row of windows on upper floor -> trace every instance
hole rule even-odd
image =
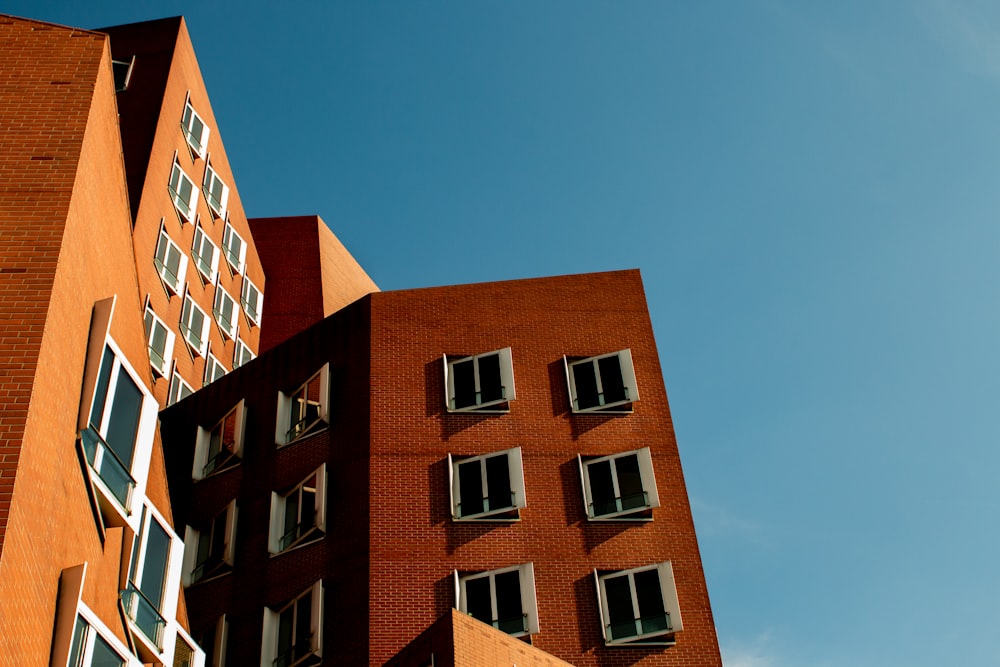
[[[127,537],[123,548],[127,556],[128,578],[119,596],[142,662],[157,662],[174,653],[173,638],[179,635],[176,613],[183,557],[183,545],[166,520],[144,496],[155,433],[158,408],[156,401],[110,338],[98,337],[96,346],[89,349],[81,410],[82,426],[78,441],[91,499],[99,517],[98,528],[102,535],[110,527],[125,528]],[[94,635],[88,634],[88,623],[77,627],[75,655],[81,660],[108,654]],[[112,308],[102,310],[95,309],[95,323],[101,316],[104,326],[92,325],[92,337],[102,329],[106,334]]]
[[[672,646],[683,625],[671,561],[665,561],[626,569],[593,569],[597,601],[595,615],[607,646]],[[529,638],[540,633],[534,563],[527,563],[485,571],[453,570],[454,608],[512,636]],[[264,609],[261,633],[261,667],[289,667],[321,664],[323,653],[324,586],[322,578],[287,602]],[[226,667],[229,623],[223,614],[199,639],[207,652],[207,663],[213,667]]]

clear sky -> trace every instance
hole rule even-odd
[[[1000,447],[997,408],[1000,389],[1000,3],[974,0],[613,2],[602,1],[201,2],[7,0],[0,11],[87,28],[185,14],[243,201],[250,216],[320,213],[384,290],[638,267],[643,273],[726,667],[995,666],[1000,663],[998,535]]]

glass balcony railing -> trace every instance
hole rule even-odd
[[[646,491],[639,493],[626,495],[612,499],[591,503],[590,505],[593,516],[597,517],[626,512],[630,510],[639,510],[649,507],[649,495]]]
[[[496,628],[505,633],[514,635],[528,632],[527,617],[526,613],[519,616],[494,621],[492,625]]]
[[[484,498],[481,505],[474,506],[471,512],[463,511],[462,503],[458,501],[458,518],[464,518],[470,516],[474,516],[492,512],[497,512],[507,510],[512,510],[516,508],[516,494],[511,490],[509,501],[503,504],[503,499],[499,502],[495,503],[491,505],[490,498]]]
[[[98,476],[122,508],[129,513],[131,496],[136,483],[130,474],[129,470],[96,430],[90,427],[81,433],[81,438],[87,461],[91,468]]]
[[[157,608],[134,584],[130,583],[127,589],[121,592],[121,598],[128,616],[132,622],[158,650],[162,650],[162,636],[166,625],[166,621],[159,612]]]
[[[625,622],[608,625],[612,640],[670,632],[672,629],[669,614],[665,612]]]
[[[169,267],[157,258],[154,258],[154,264],[161,278],[174,290],[178,288],[180,281],[179,276]]]
[[[290,667],[299,663],[305,658],[313,653],[312,640],[311,636],[294,644],[281,652],[272,662],[273,667]]]

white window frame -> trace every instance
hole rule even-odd
[[[251,280],[244,274],[241,292],[241,304],[248,321],[253,325],[259,326],[262,314],[263,294]],[[256,310],[251,309],[251,302],[250,298],[251,292],[256,294]]]
[[[233,368],[234,370],[248,363],[257,357],[247,344],[241,338],[237,337],[235,342],[234,349]]]
[[[94,489],[98,492],[97,500],[105,525],[116,526],[130,525],[135,529],[138,516],[132,509],[133,500],[144,496],[159,408],[157,402],[113,340],[109,336],[100,348],[101,357],[98,361],[98,371],[103,378],[103,365],[110,355],[111,366],[104,395],[99,397],[96,384],[86,413],[88,426],[81,431],[85,459],[88,465],[89,477]],[[136,435],[132,444],[132,460],[130,466],[120,461],[105,441],[112,420],[114,399],[118,383],[123,374],[137,387],[141,395],[141,404]],[[112,472],[123,468],[127,475],[125,497],[121,499],[101,475],[107,465]],[[100,424],[93,424],[95,404],[100,401],[102,406]],[[95,441],[90,433],[100,437]]]
[[[298,596],[278,609],[264,608],[261,654],[261,667],[272,667],[279,657],[277,654],[281,615],[288,610],[294,610],[293,623],[297,621],[297,603],[308,596],[310,601],[310,641],[309,652],[297,657],[293,656],[287,663],[282,663],[287,667],[295,667],[311,657],[322,659],[323,651],[323,622],[324,600],[322,580],[319,580]]]
[[[498,350],[470,356],[454,357],[443,355],[445,398],[447,412],[509,413],[509,402],[516,398],[511,348],[507,347]],[[480,360],[498,355],[501,398],[486,401],[482,398],[483,388],[480,375]],[[475,395],[475,404],[458,406],[456,398],[456,364],[472,363]]]
[[[449,489],[451,509],[453,521],[519,521],[519,509],[526,507],[526,498],[521,447],[470,457],[453,457],[452,453],[448,453]],[[487,460],[501,456],[506,456],[509,476],[509,486],[513,497],[511,505],[497,508],[490,508],[487,468]],[[482,492],[486,495],[483,499],[484,511],[464,515],[461,512],[461,488],[459,467],[479,463]]]
[[[69,658],[73,658],[73,645],[76,641],[78,628],[82,624],[87,635],[83,640],[82,655],[76,655],[79,667],[92,667],[96,642],[98,638],[120,658],[126,667],[142,667],[142,663],[134,656],[128,646],[121,642],[106,624],[87,606],[80,601],[73,621],[74,625],[72,632]],[[76,667],[75,664],[68,667]]]
[[[184,298],[180,323],[180,330],[183,338],[193,352],[203,357],[207,355],[211,322],[209,315],[205,313],[188,293]],[[192,318],[195,310],[202,315],[202,322],[199,332],[192,325]]]
[[[185,529],[184,569],[182,575],[182,584],[186,586],[220,576],[231,571],[234,561],[235,544],[238,510],[235,498],[220,512],[213,517],[206,528],[200,530],[189,525]],[[199,562],[200,551],[202,546],[207,546],[209,554]],[[213,563],[214,552],[218,552],[218,561]],[[221,540],[221,550],[216,547]]]
[[[167,406],[171,405],[194,393],[194,389],[181,377],[177,370],[176,364],[172,373],[168,395]]]
[[[245,399],[241,399],[225,416],[210,428],[198,426],[193,460],[192,477],[195,481],[237,465],[242,457],[246,428],[246,408]],[[232,440],[226,443],[226,432],[232,430]],[[218,451],[213,452],[213,439],[217,440]]]
[[[563,357],[568,387],[571,411],[575,413],[632,413],[632,403],[639,401],[639,395],[636,382],[633,362],[630,349],[624,349],[616,352],[578,359]],[[617,357],[621,371],[625,395],[624,400],[618,400],[606,401],[600,370],[600,360]],[[576,383],[577,370],[585,366],[590,366],[596,380],[598,400],[597,404],[580,407]]]
[[[593,571],[598,597],[598,607],[602,633],[607,646],[667,646],[675,644],[674,633],[682,630],[683,626],[671,561],[617,571]],[[668,629],[642,632],[634,574],[649,571],[657,571],[664,611],[668,616]],[[614,638],[610,626],[610,617],[605,586],[607,581],[619,577],[628,577],[632,601],[636,634]]]
[[[199,190],[192,179],[188,176],[176,159],[173,164],[168,185],[168,192],[177,211],[182,221],[194,222],[197,209]],[[182,191],[189,188],[188,199],[184,198]]]
[[[196,111],[195,111],[189,97],[185,102],[185,106],[181,121],[181,127],[187,143],[195,154],[200,157],[204,158],[207,152],[208,140],[210,133],[210,128]],[[201,131],[197,132],[196,123],[201,125]]]
[[[130,569],[128,589],[122,593],[122,601],[129,628],[139,650],[139,657],[145,662],[163,662],[167,655],[173,655],[172,643],[176,635],[176,613],[183,566],[184,544],[168,522],[152,504],[144,503],[141,524],[135,535]],[[139,583],[143,577],[148,547],[149,527],[153,521],[166,533],[169,543],[159,606],[139,592]],[[144,601],[152,607],[163,621],[163,629],[159,637],[149,637],[136,621],[138,609]]]
[[[227,221],[224,229],[223,244],[223,253],[228,264],[234,273],[241,274],[244,272],[246,264],[247,243],[241,235],[237,233],[231,223]]]
[[[230,191],[229,187],[212,166],[210,160],[206,167],[205,179],[203,185],[206,203],[211,211],[220,219],[224,219],[226,215],[228,202]],[[221,187],[221,192],[218,198],[216,198],[215,191],[217,185]]]
[[[182,290],[188,261],[188,257],[170,237],[162,225],[154,255],[154,265],[162,282],[169,292],[175,294],[180,294]],[[174,276],[168,265],[171,254],[177,258],[177,272]]]
[[[239,308],[235,300],[221,285],[217,285],[213,305],[213,315],[220,329],[224,335],[231,339],[235,339],[238,331],[238,326]],[[228,307],[229,314],[228,318],[226,317],[225,310]]]
[[[589,457],[577,456],[583,491],[585,511],[589,521],[647,521],[652,519],[651,510],[660,506],[651,455],[649,447],[601,457]],[[610,468],[612,485],[615,496],[616,510],[596,515],[591,487],[590,466],[608,462]],[[617,461],[630,456],[636,456],[645,501],[642,505],[626,507],[626,503],[620,492]]]
[[[322,368],[294,391],[287,394],[279,391],[277,405],[277,417],[275,441],[279,446],[290,444],[326,427],[329,422],[329,414],[330,374],[329,363],[325,363]],[[303,395],[304,390],[317,378],[319,379],[319,395],[317,402]],[[316,418],[310,418],[308,405],[316,406]],[[292,422],[292,415],[296,416],[296,422]]]
[[[499,629],[500,621],[497,616],[496,576],[502,574],[514,571],[518,571],[523,620],[522,631],[507,633],[515,637],[535,634],[539,633],[539,628],[533,563],[529,563],[482,572],[468,572],[462,573],[457,570],[453,572],[455,591],[455,607],[464,613],[468,613],[467,585],[469,581],[488,577],[490,582],[490,593],[493,618],[491,624],[494,628]]]
[[[168,377],[171,364],[175,339],[175,334],[155,312],[147,305],[144,314],[144,325],[147,342],[147,349],[151,368],[162,377]],[[155,333],[162,332],[163,344],[163,350],[158,350],[154,348]]]
[[[268,543],[269,554],[276,555],[323,538],[326,533],[327,471],[325,462],[291,489],[285,493],[272,492],[271,497]],[[303,491],[309,488],[305,485],[315,477],[315,485],[312,489],[313,495],[313,526],[306,526],[302,523]],[[285,522],[286,507],[289,499],[296,496],[297,516],[297,523],[290,529]],[[293,537],[292,528],[296,533]]]
[[[192,656],[193,660],[189,663],[189,667],[205,667],[206,663],[207,657],[204,651],[199,645],[184,629],[177,625],[176,629],[175,653],[171,656],[172,664],[177,664],[176,644],[182,642],[188,646],[193,652]]]
[[[207,643],[205,633],[200,638],[199,645],[203,645],[205,650],[207,651],[205,663],[207,667],[225,667],[228,638],[228,621],[224,613],[217,619],[213,633],[207,638],[211,640],[211,646],[204,645]]]
[[[215,284],[217,280],[220,250],[201,225],[196,225],[191,253],[195,268],[206,284]],[[212,253],[210,258],[204,257],[207,248]]]
[[[224,377],[229,371],[214,354],[208,353],[206,357],[205,368],[205,376],[203,380],[203,386],[206,386]],[[221,370],[221,375],[217,372]]]

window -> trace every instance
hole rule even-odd
[[[235,536],[237,516],[235,500],[229,503],[226,508],[210,520],[207,525],[197,527],[187,526],[185,534],[185,564],[183,581],[184,585],[190,585],[202,580],[231,571],[235,546]]]
[[[203,382],[205,386],[223,377],[228,371],[221,362],[213,354],[209,353],[206,358],[205,371],[205,376]]]
[[[229,194],[229,188],[209,163],[206,168],[204,187],[207,203],[212,211],[217,217],[221,218],[225,217]]]
[[[204,356],[207,352],[209,336],[209,321],[206,315],[193,300],[190,295],[185,295],[180,324],[180,330],[184,339],[190,346],[195,353]]]
[[[68,664],[69,667],[124,667],[130,664],[120,651],[115,649],[110,642],[99,634],[96,628],[88,623],[82,616],[78,616],[75,625],[72,638]]]
[[[116,93],[125,91],[128,88],[132,74],[135,61],[134,55],[128,60],[112,60],[113,75]]]
[[[193,221],[197,206],[198,192],[193,182],[184,172],[179,164],[175,162],[172,169],[168,189],[175,206],[181,216],[182,220]]]
[[[321,664],[322,660],[323,598],[322,581],[317,581],[314,585],[283,607],[276,610],[265,607],[262,638],[262,667],[269,665],[273,667],[304,667]]]
[[[224,254],[229,265],[235,273],[243,273],[245,266],[245,262],[247,246],[244,240],[235,230],[230,223],[227,222],[224,231],[223,244]]]
[[[192,249],[192,255],[195,265],[207,284],[215,284],[218,272],[219,250],[200,226],[195,228],[194,241]]]
[[[288,444],[327,425],[329,418],[328,410],[329,402],[329,364],[325,364],[321,370],[300,387],[289,395],[279,391],[276,437],[276,442],[280,445]]]
[[[204,653],[190,636],[179,627],[177,627],[174,646],[173,667],[201,667],[205,664],[204,660],[205,656]]]
[[[193,389],[180,376],[175,369],[172,375],[169,389],[167,405],[171,405],[185,398],[193,393]]]
[[[288,549],[323,537],[326,530],[325,516],[326,512],[326,465],[323,464],[298,485],[289,491],[282,493],[272,493],[269,539],[269,551],[273,554],[280,553]]]
[[[506,404],[515,397],[511,351],[510,347],[483,354],[450,359],[445,355],[444,360],[446,399],[447,409],[452,412],[469,411],[496,412],[506,412],[510,407]]]
[[[153,311],[147,306],[144,316],[145,331],[151,367],[161,376],[166,377],[171,362],[174,340],[174,335]]]
[[[652,518],[651,508],[660,507],[649,448],[643,448],[635,451],[601,457],[578,457],[583,488],[586,513],[590,520],[625,520],[630,519],[647,520]]]
[[[198,643],[206,652],[206,659],[205,663],[206,667],[225,667],[228,636],[228,623],[225,615],[221,615],[215,623],[200,635]]]
[[[491,626],[514,636],[534,634],[539,631],[535,593],[533,565],[529,563],[486,572],[466,573],[454,572],[458,609]]]
[[[259,326],[262,312],[262,301],[263,295],[251,281],[244,276],[241,297],[241,303],[249,321],[253,324]]]
[[[189,100],[185,105],[181,122],[181,126],[188,144],[197,156],[204,157],[207,149],[207,143],[210,131],[208,127],[201,118],[194,110]]]
[[[179,294],[182,287],[187,265],[187,257],[174,242],[170,239],[165,230],[161,229],[155,253],[154,264],[161,279],[170,292]]]
[[[143,507],[143,516],[139,531],[135,534],[132,551],[133,555],[128,585],[121,595],[126,614],[137,633],[133,633],[148,644],[156,655],[163,652],[164,631],[176,608],[183,553],[183,544],[166,523],[149,505]]]
[[[448,454],[452,515],[454,520],[515,520],[519,518],[519,508],[526,507],[521,451],[520,447],[477,457],[455,459]]]
[[[227,415],[210,429],[199,426],[197,432],[192,473],[193,479],[200,479],[237,464],[242,456],[242,449],[245,432],[246,416],[245,401],[241,400]]]
[[[564,357],[572,411],[577,413],[598,412],[610,412],[614,413],[631,412],[631,403],[639,400],[630,349],[626,349],[614,353],[580,359],[571,359]]]
[[[220,328],[225,335],[230,338],[235,338],[237,329],[237,308],[235,300],[220,286],[217,286],[214,300],[213,311],[214,316]]]
[[[234,370],[244,365],[257,357],[241,338],[236,339],[233,363]]]
[[[594,571],[603,633],[607,645],[673,645],[673,633],[682,630],[682,624],[671,563],[667,561],[659,564],[620,571]]]
[[[101,508],[113,510],[105,513],[105,518],[130,514],[132,492],[137,485],[136,471],[144,473],[150,456],[156,420],[157,405],[153,397],[144,391],[130,368],[126,366],[110,345],[106,345],[101,360],[89,414],[88,427],[81,431],[81,441],[87,461],[106,497],[113,500],[118,509],[110,506]]]

